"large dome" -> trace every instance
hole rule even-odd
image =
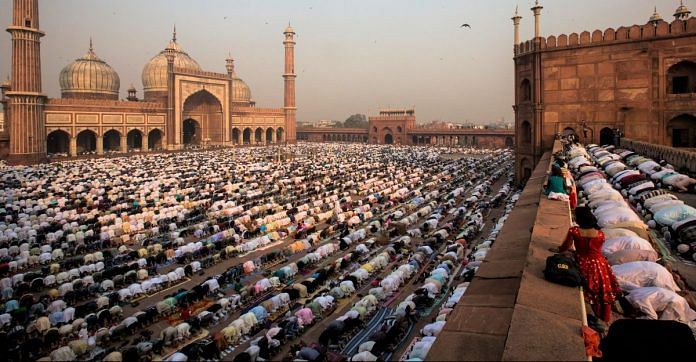
[[[241,79],[237,77],[236,73],[233,73],[232,78],[233,76],[232,89],[232,101],[236,103],[249,103],[251,100],[251,93],[250,89],[246,83]]]
[[[112,99],[117,100],[119,96],[120,83],[120,79],[116,71],[104,61],[99,58],[94,52],[90,40],[90,50],[82,57],[77,59],[64,67],[60,74],[59,81],[63,98],[81,98],[104,99]]]
[[[166,48],[150,60],[145,66],[142,72],[142,81],[145,92],[167,91],[167,69]],[[201,70],[200,65],[185,52],[181,48],[176,41],[176,38],[173,38],[168,47],[173,49],[175,54],[174,63],[174,67],[186,70]]]

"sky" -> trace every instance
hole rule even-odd
[[[131,83],[142,97],[141,70],[149,59],[166,47],[176,23],[178,44],[206,70],[224,73],[225,58],[230,51],[235,60],[236,74],[249,85],[258,107],[283,107],[283,31],[290,21],[297,34],[295,51],[298,121],[343,120],[355,113],[374,115],[381,108],[415,107],[418,122],[440,121],[486,123],[513,119],[513,64],[512,57],[513,27],[510,19],[518,3],[522,17],[521,40],[531,39],[533,32],[532,0],[175,0],[40,0],[40,28],[46,33],[41,48],[43,91],[50,97],[60,97],[58,75],[63,67],[86,52],[92,36],[96,53],[120,74],[122,99]],[[541,32],[544,36],[646,23],[655,5],[664,18],[671,21],[679,0],[542,0]],[[0,77],[5,78],[10,72],[11,45],[9,32],[0,37]],[[10,25],[12,0],[0,0],[0,25]],[[471,28],[459,28],[464,23],[470,24]]]

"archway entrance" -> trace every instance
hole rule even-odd
[[[129,150],[136,150],[140,151],[142,148],[142,135],[141,131],[137,129],[133,129],[127,133],[127,146]]]
[[[255,143],[258,144],[262,143],[263,141],[263,131],[261,128],[257,128],[255,132]]]
[[[240,132],[238,128],[233,128],[232,133],[232,138],[233,144],[239,144],[240,142]]]
[[[83,130],[78,134],[77,139],[77,154],[83,154],[96,151],[96,133],[90,130]]]
[[[273,142],[273,133],[274,133],[272,128],[267,128],[266,133],[266,144],[272,144]]]
[[[184,126],[183,135],[184,139],[182,140],[184,144],[218,143],[219,144],[224,142],[223,115],[222,106],[219,100],[206,90],[201,90],[188,97],[184,103],[183,110],[183,119],[188,120],[188,119],[195,120],[197,126],[194,133],[188,133],[193,136],[188,138],[189,142],[186,142],[186,123]],[[193,130],[190,125],[189,131]]]
[[[607,127],[600,129],[600,145],[604,146],[605,145],[613,145],[615,144],[614,139],[614,134],[613,130],[608,127]]]
[[[514,142],[512,138],[513,137],[506,137],[505,140],[505,146],[508,147],[512,147],[514,146]]]
[[[673,147],[681,147],[696,148],[696,117],[691,115],[683,114],[672,119],[668,122],[667,131],[668,136],[671,136],[671,143]]]
[[[52,132],[47,135],[47,154],[67,154],[69,151],[69,146],[70,138],[68,133],[62,130],[57,130]]]
[[[201,138],[201,129],[200,125],[196,120],[192,119],[186,119],[183,123],[183,145],[196,145],[200,144]]]
[[[393,136],[390,134],[386,134],[384,138],[384,143],[387,144],[393,144],[394,140],[393,141]]]
[[[163,136],[162,132],[158,129],[152,129],[148,134],[148,149],[151,150],[158,150],[162,148],[162,142]]]
[[[123,152],[125,150],[121,150],[120,147],[121,134],[116,130],[112,129],[103,134],[103,147],[104,151],[114,152],[119,151]]]
[[[284,136],[284,130],[282,127],[278,127],[280,128],[276,129],[276,142],[279,143],[285,141]]]
[[[251,129],[247,128],[243,130],[243,144],[250,144],[251,142]]]

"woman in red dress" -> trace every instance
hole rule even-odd
[[[621,290],[609,264],[601,252],[602,245],[605,241],[604,235],[597,225],[597,220],[588,207],[578,207],[575,211],[577,225],[570,228],[568,235],[563,245],[559,248],[559,252],[565,252],[575,245],[575,253],[582,276],[585,296],[590,303],[596,316],[609,323],[611,316],[611,307]]]

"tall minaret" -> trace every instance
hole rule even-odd
[[[534,15],[535,23],[535,39],[540,37],[541,35],[541,26],[540,21],[541,11],[544,7],[540,5],[538,0],[536,0],[535,5],[529,10],[532,10]]]
[[[46,159],[46,136],[44,112],[45,95],[42,94],[41,79],[40,38],[45,35],[39,28],[39,11],[38,0],[14,0],[12,25],[7,28],[12,38],[12,63],[11,90],[5,94],[8,98],[9,114],[7,125],[9,129],[10,142],[8,160],[9,164],[28,164],[41,162]]]
[[[518,11],[518,7],[516,6],[515,14],[514,15],[511,19],[513,21],[514,29],[514,52],[518,51],[517,50],[517,46],[519,45],[520,41],[520,34],[519,29],[520,21],[523,17],[519,15]]]
[[[294,37],[295,33],[293,28],[289,25],[284,32],[285,38],[283,43],[285,47],[285,68],[283,76],[284,80],[284,100],[285,122],[285,140],[289,143],[296,143],[296,114],[295,91],[295,80],[296,76],[294,66],[294,48],[295,44]],[[276,140],[279,142],[282,140]]]

